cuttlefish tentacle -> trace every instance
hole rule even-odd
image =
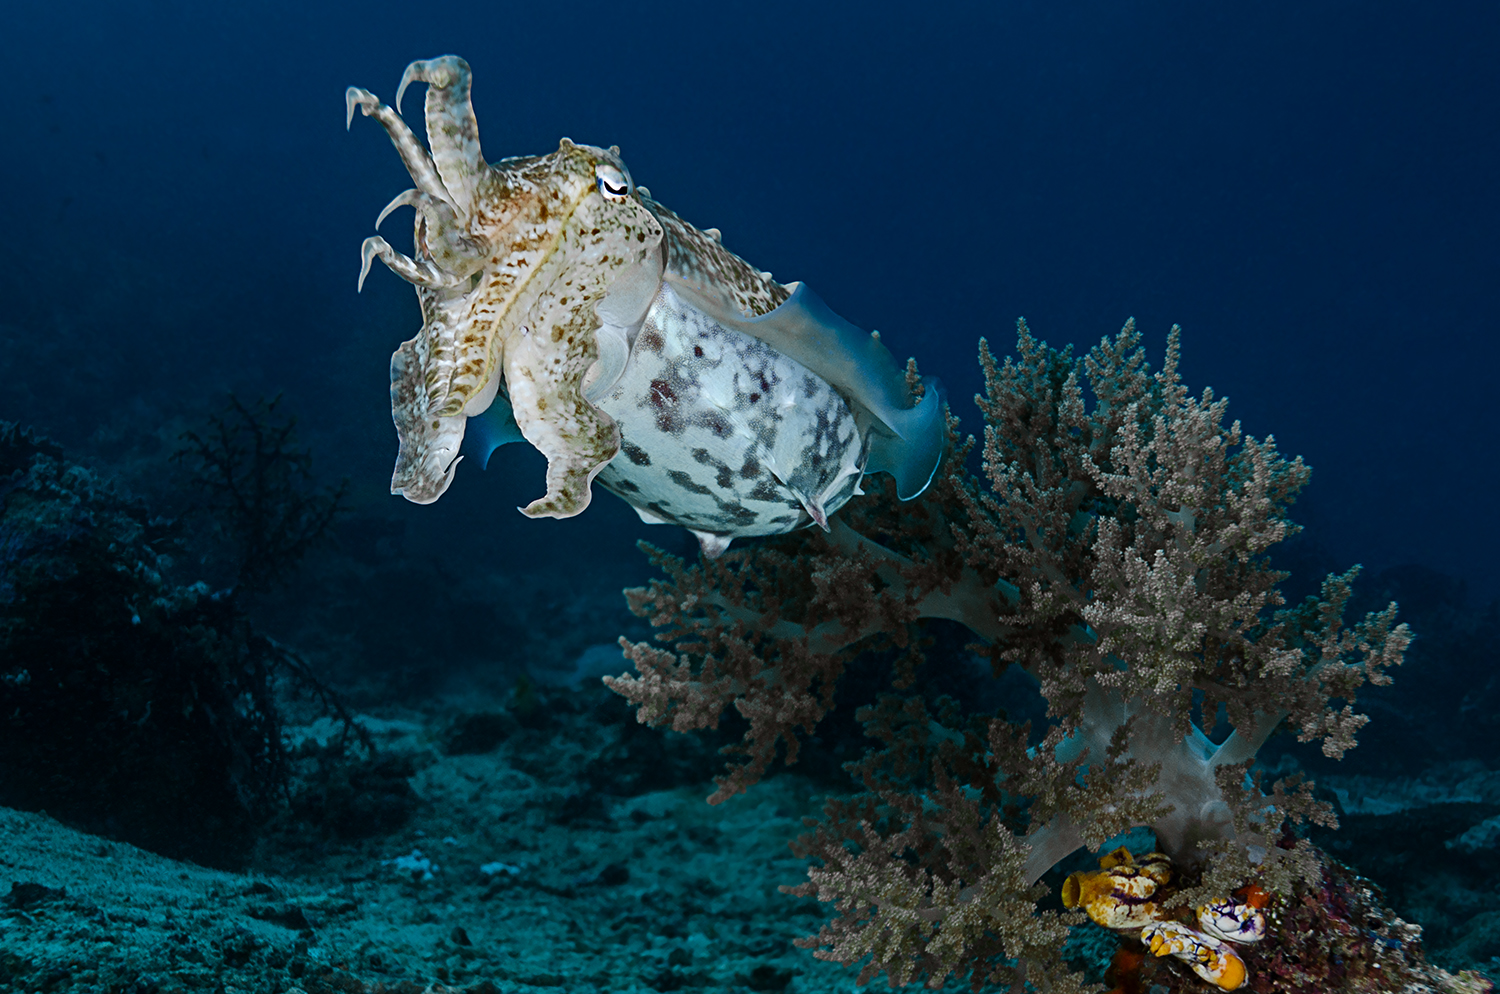
[[[407,281],[418,286],[439,289],[452,288],[461,284],[467,276],[447,272],[428,260],[411,258],[397,251],[381,236],[371,236],[362,243],[361,254],[362,262],[358,285],[361,291],[374,258],[379,258],[396,274]]]
[[[346,128],[350,127],[356,106],[365,116],[375,118],[386,131],[418,189],[437,199],[451,203],[451,198],[433,161],[427,150],[394,109],[385,104],[367,90],[351,86],[346,91]]]
[[[410,188],[397,195],[381,210],[375,222],[375,228],[378,230],[389,215],[402,206],[411,206],[419,210],[423,209],[423,203],[424,197],[429,203],[431,198],[426,198],[420,191],[414,188]]]
[[[460,279],[470,276],[481,268],[490,251],[488,240],[482,236],[467,235],[454,210],[448,203],[436,199],[413,187],[396,196],[378,215],[375,225],[377,229],[393,211],[403,206],[410,206],[416,209],[428,223],[418,237],[419,244],[441,270]]]
[[[466,61],[454,55],[446,55],[438,58],[413,62],[404,71],[396,98],[398,112],[405,89],[413,82],[425,82],[428,86],[425,103],[425,118],[432,159],[459,215],[465,223],[469,220],[480,178],[489,170],[481,153],[477,124],[470,100],[471,86],[470,68]]]

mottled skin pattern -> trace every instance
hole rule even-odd
[[[759,271],[721,246],[718,229],[699,230],[644,193],[643,202],[657,218],[664,231],[665,271],[702,294],[718,300],[749,318],[768,313],[789,298],[788,288],[774,281],[771,273]]]
[[[599,483],[637,507],[645,520],[680,524],[700,533],[746,536],[782,533],[815,521],[820,525],[856,492],[863,464],[863,444],[850,407],[826,382],[749,335],[723,327],[664,287],[649,312],[632,351],[629,368],[614,390],[598,403],[620,424],[624,453],[599,475]],[[692,462],[662,470],[650,453],[684,450]]]
[[[563,141],[554,154],[484,163],[469,100],[470,72],[464,60],[450,56],[411,64],[400,89],[414,81],[427,82],[426,115],[430,155],[395,112],[364,89],[347,90],[348,116],[357,108],[385,126],[417,185],[386,208],[407,205],[417,208],[413,256],[403,256],[377,235],[363,246],[364,271],[376,257],[417,287],[424,323],[419,336],[403,344],[392,359],[392,410],[401,444],[391,490],[421,504],[435,501],[451,482],[466,416],[482,412],[491,402],[503,376],[521,433],[548,458],[547,494],[522,510],[533,516],[569,517],[588,505],[591,479],[618,452],[619,436],[613,422],[582,396],[583,379],[597,357],[595,305],[603,298],[617,273],[660,247],[662,227],[635,194],[617,152]]]
[[[709,556],[723,551],[732,537],[781,533],[815,522],[826,529],[828,515],[858,492],[870,442],[845,394],[792,358],[734,322],[769,315],[791,298],[791,290],[723,248],[718,231],[694,228],[633,184],[617,152],[563,140],[555,153],[484,163],[470,101],[470,67],[454,55],[409,65],[391,109],[367,90],[351,87],[346,96],[350,121],[356,109],[382,123],[416,184],[393,200],[375,223],[402,205],[416,209],[413,253],[405,256],[377,235],[363,243],[361,284],[376,257],[417,289],[424,327],[392,355],[391,408],[400,444],[391,490],[419,503],[435,502],[452,482],[468,417],[479,416],[499,397],[513,409],[516,427],[548,459],[547,494],[521,510],[531,516],[570,517],[587,507],[593,478],[631,503],[647,521],[681,524],[695,531]],[[425,114],[429,152],[398,116],[401,95],[412,82],[427,83]],[[816,338],[810,344],[817,362],[841,347]]]

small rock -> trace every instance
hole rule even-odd
[[[449,755],[470,755],[490,752],[520,729],[516,718],[505,712],[483,712],[462,715],[456,718],[441,735],[442,750]]]
[[[33,882],[12,882],[10,893],[3,900],[10,908],[22,909],[65,897],[65,890],[52,888]]]
[[[288,903],[283,905],[263,905],[247,908],[246,914],[254,918],[272,923],[294,931],[302,931],[312,927],[303,910],[295,904]]]
[[[596,878],[596,882],[605,886],[619,886],[628,882],[630,878],[629,868],[623,863],[617,862],[608,864],[602,868]]]
[[[764,964],[755,968],[746,980],[746,986],[755,991],[766,992],[773,992],[784,991],[793,978],[793,970],[775,967],[768,964]]]

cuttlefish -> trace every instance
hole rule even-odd
[[[348,123],[357,109],[383,125],[415,183],[380,212],[376,228],[398,207],[415,208],[413,251],[407,256],[376,235],[362,243],[361,289],[375,258],[416,288],[424,325],[391,356],[391,406],[400,445],[390,489],[416,503],[433,503],[448,489],[464,453],[484,462],[505,442],[525,440],[547,457],[546,494],[520,510],[529,516],[567,518],[587,508],[594,480],[632,505],[645,522],[679,524],[695,533],[706,556],[720,555],[734,538],[783,533],[814,524],[821,526],[857,492],[865,473],[889,472],[901,499],[912,499],[930,484],[942,455],[946,428],[940,384],[896,363],[877,333],[866,333],[839,317],[801,282],[782,284],[724,248],[717,229],[698,230],[636,186],[618,151],[562,140],[551,154],[484,161],[470,99],[471,69],[463,59],[450,55],[408,65],[397,90],[395,110],[357,86],[346,91]],[[425,83],[426,147],[399,116],[402,97],[411,83]]]

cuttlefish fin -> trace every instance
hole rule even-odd
[[[483,412],[469,418],[468,423],[469,430],[465,438],[464,449],[475,457],[482,469],[487,468],[487,463],[495,450],[506,444],[525,440],[518,426],[508,397],[501,393],[494,396],[493,400]]]
[[[912,408],[888,410],[877,424],[870,427],[870,451],[865,467],[866,473],[883,472],[891,474],[896,479],[898,498],[908,501],[921,494],[935,477],[941,460],[945,436],[945,403],[943,385],[934,377],[923,377],[924,396]]]

